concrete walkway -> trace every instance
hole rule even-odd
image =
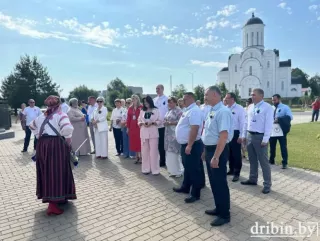
[[[279,166],[272,166],[272,177],[273,183],[272,192],[268,195],[261,194],[262,182],[260,173],[259,186],[247,187],[230,181],[231,203],[231,223],[220,228],[212,228],[210,224],[212,217],[205,215],[204,210],[213,208],[213,198],[207,178],[207,186],[202,192],[201,200],[193,204],[185,204],[183,200],[186,197],[172,192],[172,187],[179,185],[181,179],[169,178],[166,170],[162,169],[160,176],[146,176],[140,173],[141,166],[133,164],[133,160],[122,159],[115,156],[113,137],[109,134],[110,160],[96,160],[90,156],[81,159],[80,167],[74,170],[78,199],[68,204],[63,215],[54,217],[47,217],[45,213],[47,205],[36,199],[35,191],[36,179],[35,165],[30,158],[30,154],[21,154],[24,134],[19,127],[15,125],[16,139],[0,140],[0,240],[132,240],[240,240],[290,240],[285,237],[279,238],[274,236],[253,238],[251,231],[256,222],[260,225],[266,225],[270,226],[272,221],[276,225],[298,227],[299,223],[315,222],[319,224],[320,220],[320,173],[311,172],[292,168],[283,171]],[[241,180],[248,178],[249,165],[245,160]],[[289,238],[293,240],[320,240],[314,232],[311,237]]]

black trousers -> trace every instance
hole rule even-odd
[[[194,142],[190,155],[185,154],[185,150],[188,144],[182,145],[181,146],[181,154],[182,160],[184,167],[184,179],[181,188],[187,190],[185,191],[190,191],[191,188],[191,196],[197,197],[201,197],[200,196],[201,189],[203,185],[203,179],[204,172],[200,170],[202,169],[203,171],[203,166],[201,166],[201,156],[203,149],[203,145],[201,140],[199,140]]]
[[[216,208],[216,210],[221,218],[230,218],[230,194],[227,179],[227,164],[229,153],[229,148],[227,144],[220,156],[219,161],[219,168],[211,168],[211,161],[216,150],[216,146],[205,146],[205,157],[210,184],[212,191]]]
[[[284,136],[278,137],[270,137],[269,141],[270,145],[270,160],[269,158],[270,163],[274,163],[275,161],[276,153],[276,149],[277,141],[279,141],[280,145],[281,152],[282,158],[282,163],[283,165],[287,165],[288,163],[288,157],[287,142],[287,138],[285,134]]]
[[[234,135],[232,141],[228,144],[229,146],[229,167],[230,171],[234,173],[235,176],[240,176],[240,174],[242,166],[241,146],[241,144],[238,144],[237,141],[239,137],[240,133],[239,130],[234,130]]]
[[[29,146],[31,135],[32,133],[28,125],[27,127],[26,125],[25,132],[24,146],[23,150],[27,150]],[[36,150],[37,143],[37,139],[35,136],[34,138],[34,150]]]
[[[159,137],[158,148],[160,156],[160,166],[162,167],[166,165],[166,155],[164,147],[165,128],[158,128],[159,133]]]
[[[122,132],[120,128],[113,128],[113,132],[115,140],[117,153],[119,154],[123,153],[123,137]]]
[[[319,114],[319,110],[313,110],[312,113],[312,121],[315,121],[313,120],[318,121]]]

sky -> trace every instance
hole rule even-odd
[[[119,78],[127,85],[143,87],[144,93],[155,93],[156,85],[162,83],[165,87],[165,93],[170,94],[170,74],[172,77],[173,89],[176,85],[183,84],[191,91],[192,85],[192,75],[194,79],[194,86],[201,84],[207,86],[215,84],[218,72],[222,67],[227,66],[228,56],[233,53],[241,52],[242,40],[241,30],[254,11],[256,17],[261,18],[265,25],[265,49],[280,49],[280,60],[292,59],[292,67],[300,67],[310,75],[320,72],[319,58],[320,54],[319,42],[320,36],[320,0],[178,0],[14,0],[0,0],[0,80],[10,74],[22,54],[36,55],[47,68],[54,82],[58,83],[63,90],[62,96],[67,96],[70,90],[82,84],[97,90],[104,90],[112,79]]]

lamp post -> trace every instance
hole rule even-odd
[[[195,71],[191,72],[188,73],[191,75],[192,81],[192,92],[194,88],[194,75]]]

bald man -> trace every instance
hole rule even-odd
[[[25,116],[26,120],[25,137],[24,142],[24,146],[22,152],[27,152],[29,146],[31,135],[31,131],[29,127],[29,126],[33,120],[34,120],[39,116],[42,114],[42,113],[39,107],[35,106],[35,100],[31,99],[28,102],[29,106],[24,109],[23,114]],[[36,150],[37,140],[35,136],[34,139],[34,151]]]

